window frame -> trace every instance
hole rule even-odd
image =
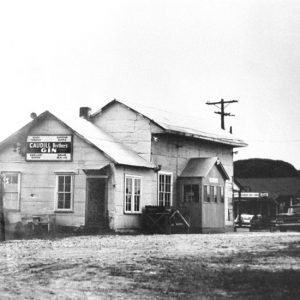
[[[209,185],[209,188],[210,192],[209,193],[210,197],[210,201],[208,202],[213,203],[214,203],[214,193],[215,189],[213,185]]]
[[[224,203],[224,186],[218,185],[217,188],[217,195],[218,203],[222,203],[220,204]]]
[[[213,197],[213,203],[218,203],[219,202],[218,199],[218,186],[215,186],[214,184],[213,188],[214,192]]]
[[[203,186],[203,200],[204,198],[203,202],[206,203],[212,203],[211,192],[211,185],[205,184]]]
[[[4,203],[4,198],[3,201],[3,207],[5,211],[20,211],[21,209],[21,172],[19,171],[4,171],[0,173],[2,174],[1,175],[5,177],[7,175],[18,175],[18,179],[17,196],[17,208],[15,209],[9,208],[5,208]],[[5,193],[5,184],[3,181],[3,196],[1,197],[4,197]],[[10,192],[8,193],[12,193],[14,192]]]
[[[56,177],[55,182],[56,182],[55,187],[55,196],[54,211],[57,212],[73,212],[74,210],[74,173],[69,173],[65,172],[67,173],[55,173]],[[71,180],[70,187],[70,208],[59,208],[58,205],[59,200],[58,198],[59,190],[58,192],[59,186],[59,177],[62,176],[70,176]]]
[[[172,172],[164,171],[159,171],[157,176],[157,204],[158,206],[167,207],[172,207],[173,203],[173,174]],[[161,193],[163,193],[163,205],[160,205],[160,192],[161,194],[160,187],[160,175],[166,176],[170,176],[170,205],[168,206],[165,205],[165,196],[166,192],[165,190]]]
[[[183,199],[183,203],[200,203],[201,201],[201,187],[200,183],[183,183],[182,186],[182,195],[181,199]],[[197,198],[195,202],[195,196],[195,195],[192,196],[194,199],[188,199],[188,201],[186,201],[185,196],[185,187],[188,186],[190,187],[190,191],[192,194],[193,190],[193,186],[197,186],[198,190],[198,200]]]
[[[142,212],[142,194],[143,196],[142,189],[142,176],[137,175],[125,174],[124,179],[124,205],[123,203],[124,214],[141,214]],[[126,209],[126,195],[127,197],[126,188],[127,179],[132,179],[132,183],[131,187],[132,191],[135,191],[135,180],[139,180],[140,182],[140,192],[139,197],[140,195],[139,204],[139,210],[134,210],[135,202],[135,194],[136,193],[132,192],[131,197],[131,202],[130,200],[131,205],[131,209],[129,210]]]

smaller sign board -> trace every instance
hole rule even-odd
[[[209,178],[209,182],[212,183],[218,183],[219,182],[218,178]]]
[[[268,193],[266,192],[259,193],[257,192],[242,192],[241,194],[241,198],[253,198],[268,197]],[[238,198],[239,197],[239,193],[237,192],[235,192],[234,195],[235,198]]]
[[[35,136],[28,136],[27,141],[26,160],[29,161],[72,161],[72,135],[37,135]]]

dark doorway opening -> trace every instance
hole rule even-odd
[[[91,177],[87,177],[87,197],[86,220],[86,227],[90,228],[99,229],[106,229],[108,225],[107,218],[107,179],[95,176]]]

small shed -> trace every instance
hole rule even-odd
[[[223,166],[217,157],[208,157],[206,158],[191,158],[182,172],[178,179],[178,206],[183,213],[183,214],[189,221],[192,231],[207,233],[210,232],[225,232],[224,207],[224,193],[226,180],[229,180],[229,177]]]

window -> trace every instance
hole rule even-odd
[[[225,188],[221,187],[221,202],[224,203],[224,189]]]
[[[213,194],[214,202],[217,203],[218,202],[217,191],[217,186],[215,186],[213,187],[214,193]]]
[[[141,211],[141,178],[139,177],[132,176],[126,175],[125,178],[125,212],[128,213],[137,213]]]
[[[14,172],[10,172],[12,173],[3,173],[4,178],[4,182],[3,186],[4,190],[3,197],[3,203],[4,209],[11,210],[19,210],[20,208],[20,173]]]
[[[72,204],[73,196],[73,175],[67,174],[60,174],[62,175],[57,175],[57,198],[56,209],[59,210],[72,210],[73,208],[73,202]]]
[[[210,201],[214,201],[214,186],[210,186]]]
[[[206,202],[210,202],[210,186],[206,185],[204,185],[204,201]]]
[[[159,178],[158,189],[158,202],[159,206],[163,206],[170,207],[172,204],[172,173],[167,173],[159,172],[158,174]]]
[[[217,201],[223,203],[224,203],[224,190],[222,186],[218,186],[217,189]]]
[[[183,201],[186,202],[199,202],[200,199],[199,194],[199,185],[195,184],[187,184],[189,185],[184,185],[183,190]]]

